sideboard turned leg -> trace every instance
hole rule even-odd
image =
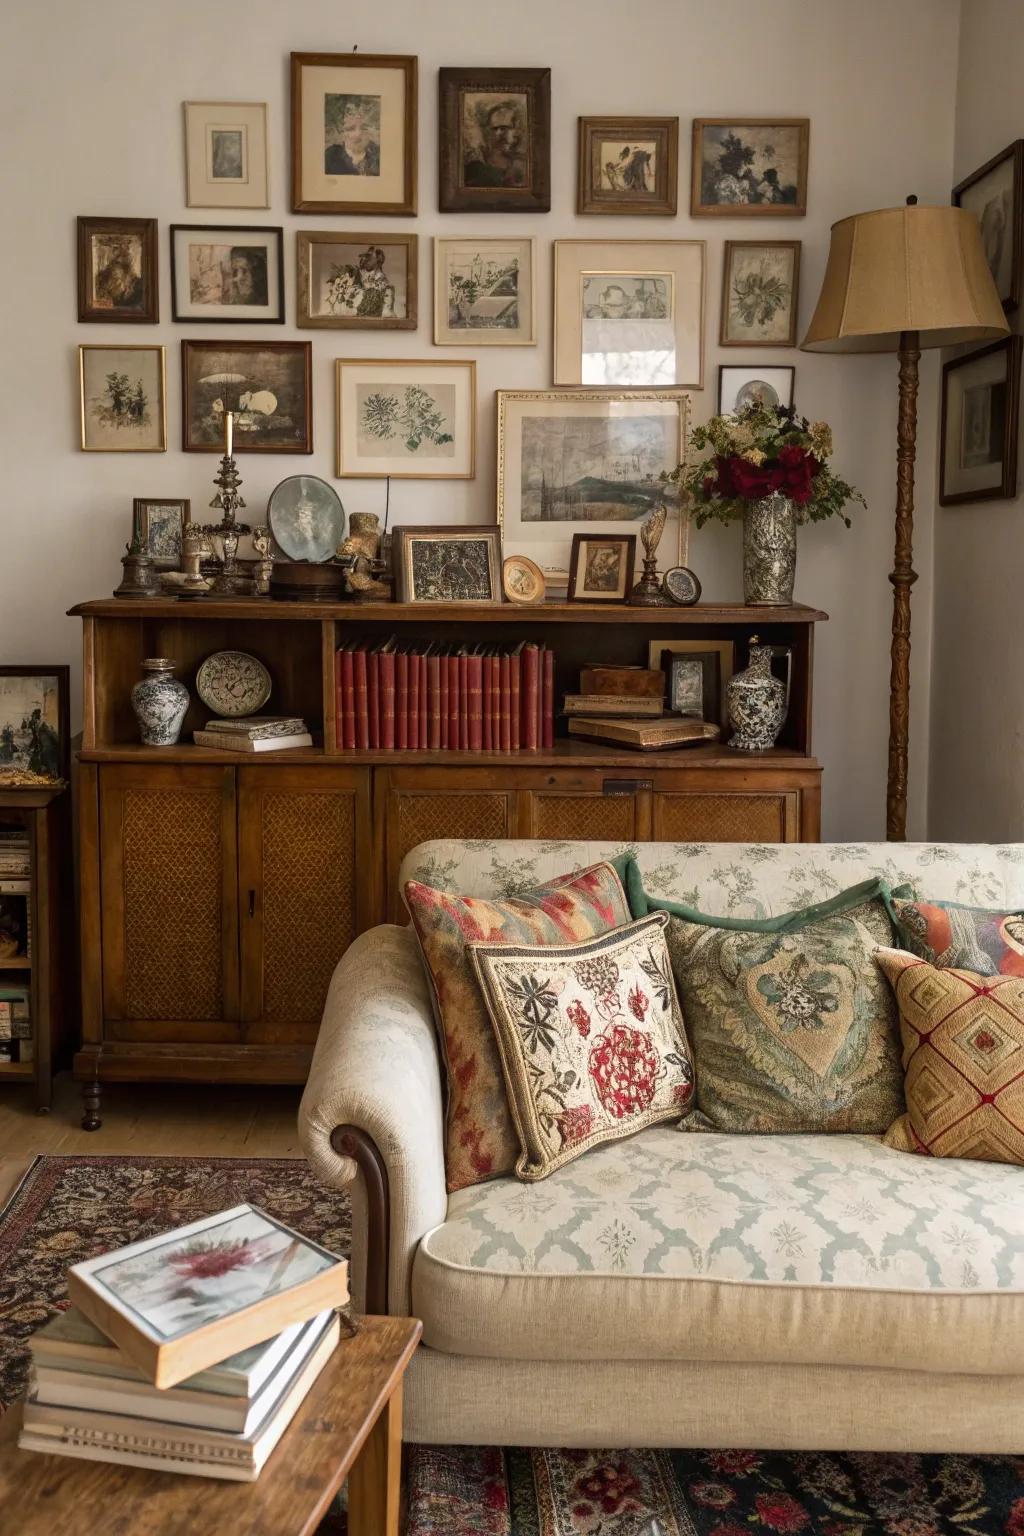
[[[98,1130],[102,1123],[100,1114],[101,1098],[101,1087],[98,1079],[94,1079],[83,1084],[82,1094],[83,1102],[83,1112],[81,1122],[82,1129],[89,1132]]]

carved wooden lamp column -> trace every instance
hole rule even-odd
[[[918,364],[921,350],[1001,337],[1009,330],[984,254],[977,217],[954,206],[921,206],[911,197],[906,206],[847,217],[833,225],[827,267],[818,304],[801,348],[810,351],[860,352],[897,351],[899,360],[899,403],[897,433],[897,487],[894,566],[889,578],[894,592],[892,629],[887,800],[887,839],[904,840],[906,833],[909,715],[910,592],[917,577],[912,565],[914,469],[917,420]]]

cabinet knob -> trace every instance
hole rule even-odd
[[[602,787],[603,796],[629,796],[653,789],[653,779],[604,779]]]

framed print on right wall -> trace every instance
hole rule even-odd
[[[940,504],[946,506],[992,499],[1012,499],[1017,493],[1017,454],[1022,338],[1016,334],[946,363],[943,368],[940,444]]]
[[[758,242],[754,241],[725,241],[719,345],[725,347],[738,346],[791,347],[796,346],[801,241]]]
[[[952,195],[953,204],[974,212],[979,222],[985,254],[1004,308],[1008,313],[1020,304],[1024,261],[1024,140],[1018,139],[956,186]]]

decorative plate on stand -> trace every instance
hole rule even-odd
[[[271,675],[261,661],[250,654],[234,650],[225,650],[211,654],[201,665],[196,675],[196,690],[203,703],[216,714],[226,718],[253,715],[266,704],[272,692]]]
[[[268,505],[268,520],[276,543],[286,556],[295,561],[320,563],[332,559],[345,534],[345,511],[337,492],[329,483],[315,476],[295,475],[281,481],[271,494]]]
[[[544,573],[534,561],[523,555],[513,555],[505,558],[503,565],[503,589],[505,597],[509,602],[521,604],[531,604],[544,602],[546,586]]]

